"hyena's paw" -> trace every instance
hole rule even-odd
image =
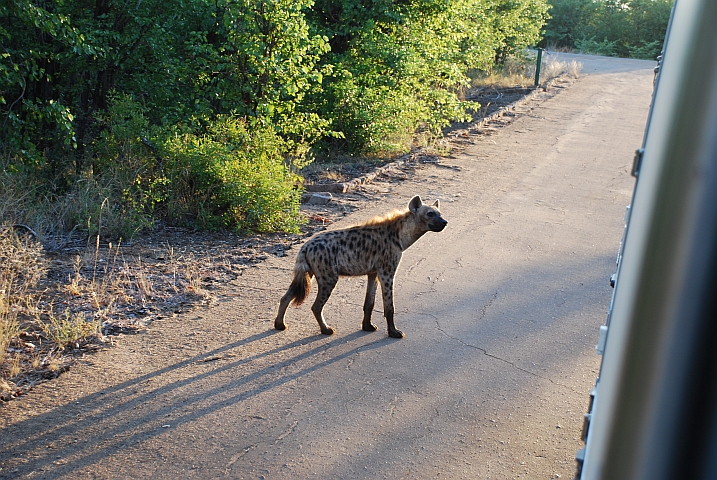
[[[275,319],[274,327],[276,330],[280,330],[282,331],[286,329],[286,326],[284,322],[277,319],[276,321]]]
[[[325,335],[332,335],[336,332],[335,331],[332,327],[328,327],[328,326],[324,328],[322,327],[321,329],[321,333]]]
[[[378,327],[375,325],[369,322],[370,323],[363,323],[362,326],[362,330],[368,332],[372,332],[376,331]]]
[[[404,335],[402,331],[395,329],[397,330],[389,330],[388,333],[390,337],[395,338],[404,338]]]

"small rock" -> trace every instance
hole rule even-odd
[[[321,193],[314,193],[309,199],[307,203],[315,205],[325,205],[329,203],[332,199],[332,195],[326,191]]]

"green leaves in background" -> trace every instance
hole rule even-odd
[[[469,69],[487,69],[538,41],[548,7],[543,0],[141,0],[9,0],[0,7],[0,146],[8,170],[34,176],[39,186],[57,195],[71,191],[78,181],[114,182],[112,190],[122,192],[117,201],[143,218],[161,216],[210,228],[295,229],[298,221],[296,204],[300,185],[293,173],[309,162],[316,151],[336,151],[353,154],[391,155],[408,150],[417,131],[437,136],[448,122],[465,119],[469,104],[458,99]]]
[[[550,12],[551,18],[546,25],[543,45],[548,46],[565,47],[589,53],[613,56],[653,59],[660,53],[674,0],[550,0],[551,8]]]

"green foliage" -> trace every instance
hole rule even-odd
[[[500,0],[498,3],[495,30],[500,33],[500,43],[496,51],[496,64],[502,64],[509,56],[517,53],[529,46],[537,43],[541,38],[541,29],[547,18],[548,5],[545,1],[537,0]]]
[[[629,46],[627,47],[630,57],[634,58],[651,59],[655,59],[660,53],[664,42],[657,40],[655,41],[650,42],[637,46]]]
[[[52,94],[52,85],[57,81],[58,65],[67,55],[67,51],[71,49],[78,55],[86,55],[93,51],[79,31],[69,25],[69,18],[65,15],[49,11],[26,0],[12,0],[0,6],[0,104],[0,111],[3,117],[0,126],[0,147],[20,153],[30,159],[37,160],[41,151],[56,143],[60,146],[74,144],[73,116],[68,105]]]
[[[578,51],[582,52],[614,57],[618,56],[618,50],[617,41],[610,41],[606,38],[599,42],[594,39],[594,37],[589,38],[584,38],[575,41],[575,47]]]
[[[118,198],[137,218],[128,224],[135,225],[147,214],[163,214],[173,221],[208,229],[231,228],[270,231],[274,230],[295,231],[299,225],[298,204],[300,194],[297,177],[290,172],[284,160],[292,148],[273,128],[260,125],[256,120],[251,128],[246,118],[219,116],[205,128],[183,129],[176,127],[152,128],[146,116],[146,109],[126,95],[111,95],[108,110],[97,118],[104,130],[94,145],[97,167],[106,178],[109,171],[123,188],[120,194],[115,193],[111,198]]]
[[[397,2],[384,1],[366,2],[355,0],[319,0],[309,14],[321,32],[330,38],[331,52],[324,61],[333,65],[335,73],[329,77],[319,98],[313,98],[317,109],[341,135],[332,142],[334,147],[361,153],[378,154],[392,154],[410,149],[412,136],[418,128],[437,134],[452,121],[463,120],[470,105],[458,99],[457,92],[468,83],[467,73],[470,68],[490,69],[493,63],[538,41],[548,6],[544,0],[432,0]]]
[[[586,52],[615,56],[654,59],[660,52],[669,20],[673,0],[551,0],[551,18],[546,26],[543,45],[554,45],[558,47],[574,48]]]
[[[250,129],[245,120],[232,117],[223,117],[214,122],[204,135],[178,132],[161,146],[166,159],[167,181],[164,198],[168,216],[176,221],[194,224],[205,229],[230,228],[263,231],[279,230],[297,232],[301,221],[298,211],[300,192],[296,187],[298,180],[294,174],[290,173],[283,161],[284,142],[272,129],[258,126]]]
[[[593,0],[549,0],[550,8],[549,12],[550,16],[545,26],[543,34],[542,46],[556,46],[570,48],[576,48],[576,41],[580,40],[585,36],[582,30],[587,23]]]
[[[343,79],[332,83],[329,91],[333,92],[332,104],[339,105],[332,119],[334,127],[345,134],[345,150],[372,155],[390,154],[406,151],[411,145],[411,133],[416,129],[421,117],[421,112],[413,94],[400,89],[392,89],[387,86],[378,86],[368,87],[355,81],[353,76],[348,71]]]
[[[437,136],[450,121],[463,120],[470,105],[459,100],[458,92],[467,84],[469,69],[487,69],[538,41],[547,13],[547,0],[147,0],[66,0],[55,2],[9,0],[0,5],[0,148],[11,161],[10,171],[37,177],[38,196],[73,197],[74,213],[61,216],[71,223],[93,218],[88,229],[130,233],[160,214],[208,228],[296,229],[297,179],[291,174],[310,162],[316,149],[333,148],[352,154],[389,155],[409,149],[415,132]],[[128,221],[127,229],[91,223],[100,217]]]

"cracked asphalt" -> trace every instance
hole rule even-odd
[[[381,195],[330,228],[342,227],[405,205],[416,193],[426,200],[439,199],[448,226],[442,233],[428,233],[405,253],[395,281],[396,324],[407,336],[401,340],[388,338],[379,300],[374,315],[377,333],[360,331],[366,278],[342,278],[323,312],[337,334],[321,336],[308,305],[286,312],[287,331],[272,330],[279,299],[288,286],[298,245],[250,270],[232,284],[232,292],[210,308],[158,321],[142,334],[117,338],[116,345],[84,361],[56,381],[39,386],[24,399],[4,407],[0,447],[0,478],[179,478],[316,479],[401,478],[540,479],[572,477],[584,411],[600,364],[594,348],[611,297],[609,283],[634,182],[630,172],[634,150],[640,146],[650,101],[654,62],[560,54],[562,59],[582,61],[582,77],[547,101],[528,104],[507,125],[472,134],[453,155],[423,167],[405,181],[380,180],[366,187]]]

